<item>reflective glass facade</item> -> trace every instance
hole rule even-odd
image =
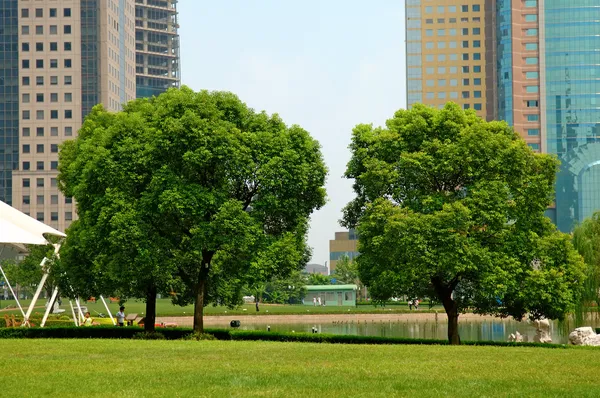
[[[512,43],[511,0],[497,0],[496,5],[496,18],[497,56],[497,79],[498,85],[497,89],[498,101],[498,119],[506,121],[509,125],[513,125],[513,92],[512,88],[513,80],[512,55]]]
[[[12,205],[12,171],[18,169],[19,116],[18,35],[18,0],[0,0],[0,200]]]
[[[98,23],[99,7],[98,0],[81,0],[81,54],[82,80],[82,120],[88,115],[93,107],[100,102],[99,97],[100,90],[99,83],[99,28]]]
[[[406,0],[406,48],[407,70],[407,107],[410,108],[414,103],[423,103],[422,70],[422,55],[421,30],[422,26],[421,13],[421,0]]]
[[[600,209],[600,3],[596,0],[556,0],[544,2],[544,10],[539,11],[544,13],[545,77],[545,108],[547,152],[557,154],[562,164],[557,180],[556,193],[556,209],[550,212],[560,230],[570,231],[575,224]]]

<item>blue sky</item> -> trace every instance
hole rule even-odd
[[[351,0],[220,0],[216,1],[180,0],[178,5],[181,43],[182,83],[194,89],[223,90],[234,92],[253,109],[279,114],[288,125],[299,124],[321,143],[323,155],[329,169],[327,185],[328,202],[326,206],[312,216],[308,242],[313,248],[313,262],[324,264],[329,258],[329,240],[334,238],[334,232],[344,230],[338,223],[342,209],[353,196],[351,181],[342,178],[350,153],[348,149],[352,128],[361,122],[381,125],[398,109],[405,107],[404,2],[400,0],[355,1]]]

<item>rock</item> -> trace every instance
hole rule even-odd
[[[514,334],[510,334],[508,338],[508,341],[511,342],[523,342],[523,337],[517,330]]]
[[[574,345],[591,346],[600,346],[600,335],[596,334],[592,327],[579,327],[569,334],[569,342]]]
[[[540,319],[542,320],[537,320],[533,322],[533,323],[536,328],[536,334],[534,337],[534,342],[543,343],[551,343],[552,341],[549,332],[550,326],[550,322],[546,319]]]

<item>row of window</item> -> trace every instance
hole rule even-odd
[[[432,42],[433,41],[429,41],[425,43],[425,48],[428,49],[433,49],[435,44],[437,43],[437,48],[440,49],[444,49],[446,48],[446,42],[442,41]],[[481,41],[479,40],[474,40],[472,43],[472,47],[475,48],[481,48]],[[448,44],[448,48],[457,48],[457,44],[459,44],[455,41],[449,41],[447,44]],[[462,41],[461,44],[461,48],[469,48],[469,41]]]
[[[45,82],[44,76],[36,76],[35,80],[36,84],[36,86],[44,86]],[[31,84],[31,78],[28,76],[23,76],[22,79],[22,85],[25,86],[30,86]],[[72,76],[64,76],[63,83],[65,85],[71,85],[72,83]],[[50,76],[50,85],[58,85],[58,76]]]
[[[39,205],[44,205],[45,203],[45,196],[43,195],[37,195],[36,198],[36,204]],[[50,195],[50,204],[54,205],[58,205],[59,200],[59,196],[57,195]],[[29,195],[23,195],[23,198],[22,203],[25,205],[30,205],[31,203],[31,196]],[[65,197],[65,204],[71,204],[73,199],[69,197]]]
[[[45,179],[42,177],[38,177],[40,178],[36,178],[36,187],[40,188],[44,188],[45,186]],[[25,188],[30,188],[31,186],[31,182],[30,178],[23,178],[22,183],[22,187]],[[57,179],[55,178],[50,178],[50,186],[53,187],[57,187]]]
[[[44,42],[35,42],[35,52],[44,52]],[[22,42],[21,47],[22,52],[29,52],[31,49],[31,44],[28,42]],[[49,42],[49,50],[53,52],[58,51],[58,42]],[[63,48],[67,51],[71,51],[72,45],[71,47],[71,42],[64,42]],[[70,31],[70,26],[69,26],[65,26],[65,30],[68,27]]]
[[[35,67],[38,69],[43,69],[44,67],[44,59],[37,59],[35,62]],[[30,60],[26,59],[22,59],[22,69],[29,69],[30,67]],[[50,68],[53,69],[58,68],[58,60],[56,59],[50,59]],[[65,59],[63,60],[64,68],[71,68],[72,66],[72,60],[70,59]]]
[[[436,92],[438,93],[430,92],[426,92],[426,99],[430,99],[432,100],[436,98],[436,93],[438,99],[459,99],[459,92],[454,91],[452,92]],[[471,98],[471,91],[461,91],[460,95],[462,99],[467,99]],[[473,98],[481,98],[482,96],[481,91],[473,91]]]
[[[459,19],[461,23],[467,23],[469,22],[469,18],[467,17],[463,17]],[[457,18],[448,18],[448,23],[452,24],[457,23]],[[446,19],[444,18],[437,18],[437,23],[440,24],[446,23]],[[482,18],[478,17],[473,17],[471,22],[480,22]],[[434,23],[434,19],[426,19],[425,22],[427,24],[432,24]],[[420,27],[420,22],[419,25]]]
[[[36,219],[41,222],[45,222],[45,216],[44,212],[37,212],[36,215]],[[51,212],[50,215],[50,221],[57,221],[59,220],[58,213],[59,212]],[[72,221],[73,217],[72,212],[65,212],[65,221]],[[25,214],[30,215],[30,214],[26,212]]]
[[[425,29],[425,36],[432,37],[435,32],[438,37],[451,36],[457,36],[459,31],[455,28],[451,28],[449,29],[436,29],[438,30],[430,29]],[[469,28],[461,28],[461,35],[465,36],[469,34]],[[473,28],[472,31],[474,35],[480,35],[480,28]]]
[[[44,103],[45,99],[45,94],[43,93],[37,93],[36,92],[35,97],[37,103]],[[22,103],[30,103],[31,99],[31,94],[27,93],[23,93],[22,96]],[[64,93],[64,102],[72,102],[73,97],[71,92],[67,93]],[[50,102],[54,103],[59,101],[58,100],[58,93],[50,93]]]
[[[45,162],[43,161],[36,161],[35,164],[36,168],[34,169],[37,171],[41,171],[45,170]],[[32,170],[30,161],[23,161],[22,164],[22,169],[23,171],[27,171]],[[50,170],[57,170],[58,165],[58,161],[50,161]]]
[[[480,86],[482,82],[482,78],[472,78],[474,79],[466,78],[461,80],[463,86],[471,86],[471,80],[474,86]],[[447,79],[437,79],[437,87],[442,87],[446,86],[447,82],[448,82],[450,86],[458,86],[458,79],[451,79],[447,81]],[[426,80],[426,87],[434,87],[435,83],[434,79]]]
[[[458,67],[454,66],[448,67],[437,67],[437,74],[444,74],[448,73],[451,74],[458,73]],[[462,73],[468,73],[472,70],[473,73],[481,73],[481,65],[475,65],[473,66],[462,66],[461,69]],[[426,74],[434,74],[435,68],[431,67],[427,67],[425,70]]]
[[[31,110],[22,110],[22,120],[31,120]],[[35,111],[36,115],[36,120],[45,120],[45,112],[46,111],[42,110]],[[59,110],[50,110],[50,119],[55,120],[59,119]],[[64,119],[73,119],[73,110],[64,110]]]
[[[65,136],[69,137],[73,135],[73,130],[71,126],[65,126],[63,131]],[[22,135],[23,137],[27,137],[31,136],[31,128],[29,127],[23,127],[22,130]],[[43,127],[36,127],[36,136],[39,137],[43,137],[45,134],[45,128]],[[58,127],[50,127],[50,136],[58,136]]]
[[[452,13],[457,12],[457,6],[455,5],[450,5],[446,7],[444,6],[437,6],[436,8],[436,12],[439,13],[446,13],[444,12]],[[470,9],[474,12],[480,12],[482,7],[478,4],[473,4]],[[425,9],[425,13],[433,13],[434,7],[432,6],[426,6]],[[468,12],[469,10],[469,5],[461,5],[461,11],[464,12]]]
[[[37,18],[44,18],[44,8],[35,8],[33,15]],[[21,18],[30,18],[30,8],[21,8]],[[58,8],[51,8],[47,11],[50,18],[58,17]],[[63,8],[63,17],[71,17],[71,8]]]
[[[448,56],[445,54],[437,54],[437,61],[443,62],[447,60],[454,61],[458,61],[458,54],[448,54]],[[463,53],[460,60],[467,61],[471,59],[476,61],[481,60],[481,53],[473,53],[471,54],[467,53]],[[436,57],[432,54],[426,54],[425,57],[426,62],[434,62]]]
[[[31,148],[30,144],[23,144],[22,147],[22,153],[27,154],[31,153]],[[45,144],[36,144],[36,153],[44,153],[45,151]],[[58,153],[58,144],[50,144],[50,149],[51,153]]]
[[[35,35],[44,35],[44,25],[34,25]],[[31,30],[29,25],[21,25],[21,35],[25,36],[29,35]],[[49,25],[49,31],[48,31],[50,35],[58,35],[58,25]],[[72,30],[71,25],[63,25],[63,33],[67,34],[71,34]]]

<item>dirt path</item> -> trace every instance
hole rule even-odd
[[[229,326],[230,320],[239,320],[243,323],[248,324],[270,324],[293,323],[352,323],[375,322],[395,322],[434,321],[445,322],[447,319],[445,313],[411,313],[407,314],[324,314],[302,315],[240,315],[218,316],[204,316],[204,322],[205,326]],[[193,326],[193,317],[156,317],[157,323],[174,323],[180,326]],[[475,314],[464,314],[460,316],[459,321],[491,319],[497,319],[492,316],[483,316]]]

